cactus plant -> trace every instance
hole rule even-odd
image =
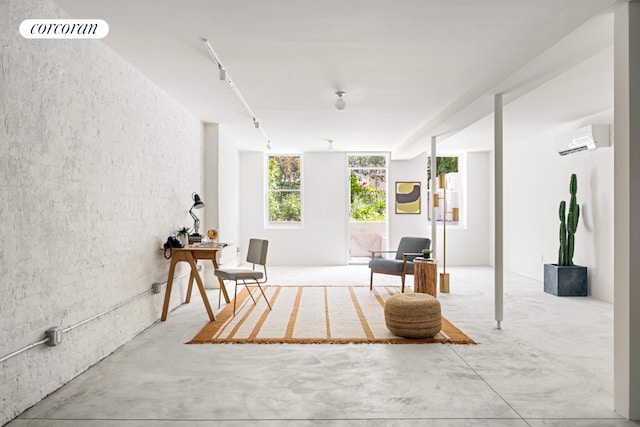
[[[576,200],[577,186],[577,179],[576,174],[571,174],[570,185],[569,189],[571,196],[568,212],[565,221],[566,201],[561,201],[559,210],[560,226],[560,243],[558,261],[558,266],[573,266],[573,258],[575,246],[575,234],[578,224],[580,210]]]

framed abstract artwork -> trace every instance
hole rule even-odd
[[[421,182],[405,181],[399,181],[395,183],[395,214],[421,214]]]

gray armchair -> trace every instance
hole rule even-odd
[[[370,288],[372,291],[373,281],[373,273],[401,276],[402,290],[404,293],[405,279],[406,274],[413,275],[414,270],[413,259],[417,256],[422,256],[422,250],[430,248],[431,239],[419,237],[402,237],[399,244],[397,251],[370,251],[371,255],[371,259],[369,262],[369,267],[371,271],[370,282]],[[376,254],[381,254],[383,253],[396,253],[395,259],[376,258]]]

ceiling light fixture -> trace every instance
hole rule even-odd
[[[339,91],[335,92],[338,97],[338,98],[335,102],[335,108],[341,111],[345,109],[346,107],[346,103],[344,99],[342,98],[345,93],[344,91]]]
[[[207,39],[202,39],[202,42],[212,59],[218,67],[219,71],[219,79],[227,82],[246,111],[252,119],[254,123],[254,127],[260,130],[265,140],[267,140],[267,149],[271,150],[271,142],[262,126],[260,124],[257,118],[233,82],[229,74],[224,67]]]
[[[330,139],[328,141],[328,151],[333,151],[334,149],[333,143],[334,141]]]

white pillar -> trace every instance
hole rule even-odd
[[[640,216],[640,167],[640,105],[640,2],[630,2],[622,5],[615,11],[614,32],[614,216],[614,408],[621,415],[633,420],[640,420],[640,262]]]
[[[218,184],[219,180],[218,176],[219,168],[219,126],[215,123],[206,123],[204,127],[204,189],[201,196],[205,204],[204,211],[200,228],[200,234],[206,237],[208,229],[219,229],[219,210],[218,201],[219,197]],[[202,262],[200,263],[204,268],[204,274],[200,274],[204,278],[205,288],[217,288],[219,285],[213,274],[213,267],[211,262]]]
[[[438,259],[436,251],[437,247],[437,231],[436,210],[433,201],[433,197],[436,192],[437,163],[436,146],[436,137],[432,135],[431,140],[431,179],[430,185],[431,195],[429,202],[429,206],[431,210],[431,247],[432,251],[431,258],[436,260]]]
[[[218,200],[218,180],[219,127],[217,123],[206,123],[204,126],[204,187],[202,198],[205,203],[203,223],[201,227],[201,234],[206,235],[207,230],[213,228],[218,229],[219,213],[217,202]]]
[[[503,274],[503,102],[502,95],[499,94],[494,96],[494,188],[495,242],[494,249],[495,253],[494,268],[495,283],[494,288],[495,310],[495,318],[498,329],[501,329],[501,323],[503,319],[503,283],[504,279]]]

